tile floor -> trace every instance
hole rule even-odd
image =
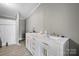
[[[7,46],[3,46],[1,49],[0,47],[0,56],[32,56],[32,55],[28,50],[27,48],[26,50],[24,43],[22,41],[21,45],[10,45],[6,47]]]

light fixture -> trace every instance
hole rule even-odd
[[[17,7],[16,3],[3,3],[3,5],[9,8],[16,8]]]
[[[6,5],[11,6],[15,4],[12,3],[3,3]]]

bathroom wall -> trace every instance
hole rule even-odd
[[[3,46],[6,45],[6,41],[9,45],[13,44],[16,44],[16,24],[15,20],[10,19],[0,18],[0,36],[2,43]]]
[[[70,38],[76,42],[79,43],[79,6],[78,8],[79,4],[44,4],[45,13],[44,14],[44,30],[45,28],[48,32],[52,33],[55,32],[61,35],[62,35],[66,36]]]
[[[36,29],[37,32],[38,30],[38,32],[47,30],[47,32],[51,34],[55,32],[56,33],[60,35],[63,35],[70,38],[75,44],[71,43],[71,46],[76,47],[74,46],[79,44],[79,4],[75,3],[74,4],[70,3],[72,4],[64,3],[66,4],[62,3],[64,4],[56,3],[43,3],[45,4],[41,4],[33,14],[27,19],[26,28],[28,31],[28,32],[32,31],[34,25]],[[79,47],[79,46],[75,46],[78,47]]]
[[[26,34],[26,20],[22,19],[20,19],[19,27],[20,29],[19,28],[20,34],[19,32],[20,36],[20,40],[22,40],[22,36],[25,32]]]
[[[43,19],[44,21],[43,16],[43,10],[41,6],[40,8],[39,8],[33,12],[33,13],[30,17],[26,19],[26,32],[33,32],[33,27],[35,27],[36,32],[38,32],[43,31],[44,27],[43,29]]]

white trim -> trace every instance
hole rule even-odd
[[[24,38],[19,38],[19,40],[26,39]]]
[[[17,43],[15,42],[10,42],[12,43],[8,42],[8,45],[12,45]],[[6,46],[6,43],[2,43],[2,46]]]
[[[5,18],[9,20],[9,19],[12,20],[16,20],[16,17],[10,16],[3,15],[1,16],[0,17],[1,18],[5,19],[3,18]],[[20,17],[20,20],[24,20],[26,19],[22,17],[21,19]]]
[[[16,18],[16,17],[4,15],[1,15],[0,18],[5,18],[15,20]]]
[[[33,8],[31,12],[28,14],[26,18],[30,17],[35,10],[40,6],[40,3],[39,3],[34,7],[36,8]]]

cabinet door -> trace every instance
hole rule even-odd
[[[30,38],[27,34],[26,39],[26,48],[30,51],[32,50],[30,49],[31,47],[31,36]]]
[[[27,41],[26,48],[30,49],[30,41],[27,37]]]
[[[38,56],[39,54],[38,55],[39,49],[38,51],[39,44],[38,46],[39,43],[36,38],[33,37],[31,43],[31,50],[33,55]]]
[[[52,42],[52,44],[48,46],[48,56],[59,56],[60,52],[59,54],[60,50],[59,52],[60,49],[58,48],[60,47],[58,43],[56,42]]]
[[[53,42],[45,43],[47,42],[42,42],[41,47],[41,53],[39,53],[43,56],[58,56],[59,54],[59,46],[55,41]]]
[[[28,34],[26,32],[26,49],[28,45]]]
[[[26,49],[28,45],[28,39],[26,35]]]
[[[40,43],[40,55],[43,56],[47,56],[48,54],[48,44],[43,42],[44,43]]]

